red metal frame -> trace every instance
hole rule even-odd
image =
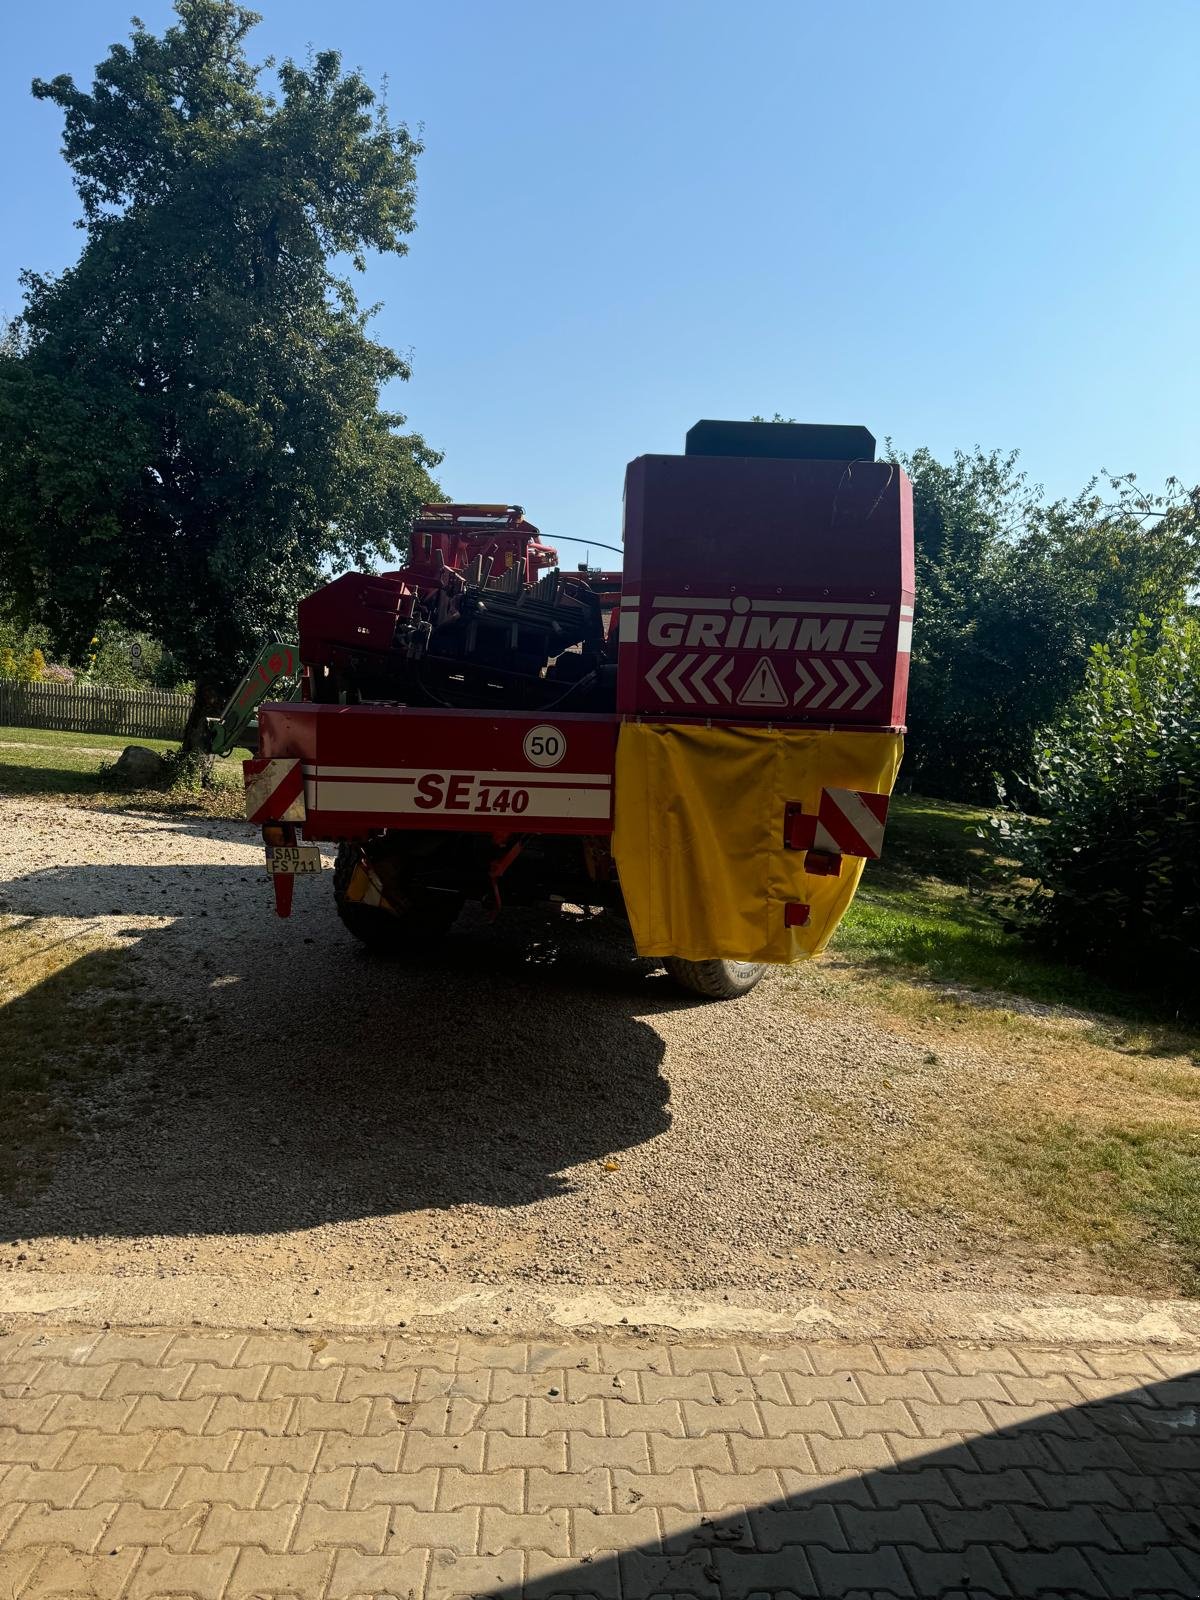
[[[619,716],[612,714],[544,714],[372,706],[334,706],[290,702],[262,707],[259,718],[261,758],[297,757],[303,765],[307,839],[359,838],[385,828],[590,835],[611,833],[613,773]],[[555,735],[562,749],[546,750]]]

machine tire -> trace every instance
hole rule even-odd
[[[338,847],[333,874],[333,886],[337,913],[342,923],[365,947],[378,954],[398,955],[430,948],[449,933],[462,907],[462,900],[452,895],[431,892],[411,902],[401,914],[347,901],[345,896],[360,855],[359,847],[351,842],[341,842]]]
[[[680,986],[710,999],[733,999],[749,993],[759,982],[765,970],[765,964],[715,959],[692,961],[668,957],[664,963],[669,974]]]

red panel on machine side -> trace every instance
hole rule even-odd
[[[625,715],[896,728],[904,723],[913,610],[912,490],[903,470],[891,463],[759,459],[715,456],[644,456],[630,464],[626,476],[625,580],[621,606],[617,706]]]
[[[618,717],[603,714],[505,713],[367,705],[343,706],[291,702],[261,707],[259,718],[260,755],[264,757],[299,757],[304,765],[305,834],[310,839],[351,838],[386,828],[447,829],[490,833],[519,832],[596,835],[611,832],[612,791]]]

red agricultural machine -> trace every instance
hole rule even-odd
[[[413,528],[407,565],[391,573],[342,575],[299,605],[300,699],[260,707],[258,758],[245,763],[248,816],[262,824],[280,915],[289,914],[295,875],[321,870],[316,840],[338,843],[333,889],[342,922],[367,945],[400,951],[446,932],[469,899],[499,912],[502,902],[568,901],[627,914],[639,953],[660,958],[683,984],[715,998],[747,992],[769,961],[790,961],[823,949],[852,895],[865,859],[878,854],[900,751],[913,613],[911,491],[900,468],[874,460],[874,438],[863,428],[703,421],[689,432],[683,456],[641,456],[626,470],[624,571],[565,570],[518,505],[426,505]]]

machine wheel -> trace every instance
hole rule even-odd
[[[342,842],[338,848],[334,869],[333,884],[337,913],[344,926],[369,949],[379,954],[401,954],[427,948],[448,934],[462,907],[462,899],[456,895],[431,891],[416,891],[410,897],[403,911],[398,913],[349,901],[345,897],[361,852],[353,842]]]
[[[667,958],[664,963],[669,974],[682,987],[711,999],[729,999],[745,995],[757,985],[765,970],[765,964],[716,959],[690,961],[677,958]]]

